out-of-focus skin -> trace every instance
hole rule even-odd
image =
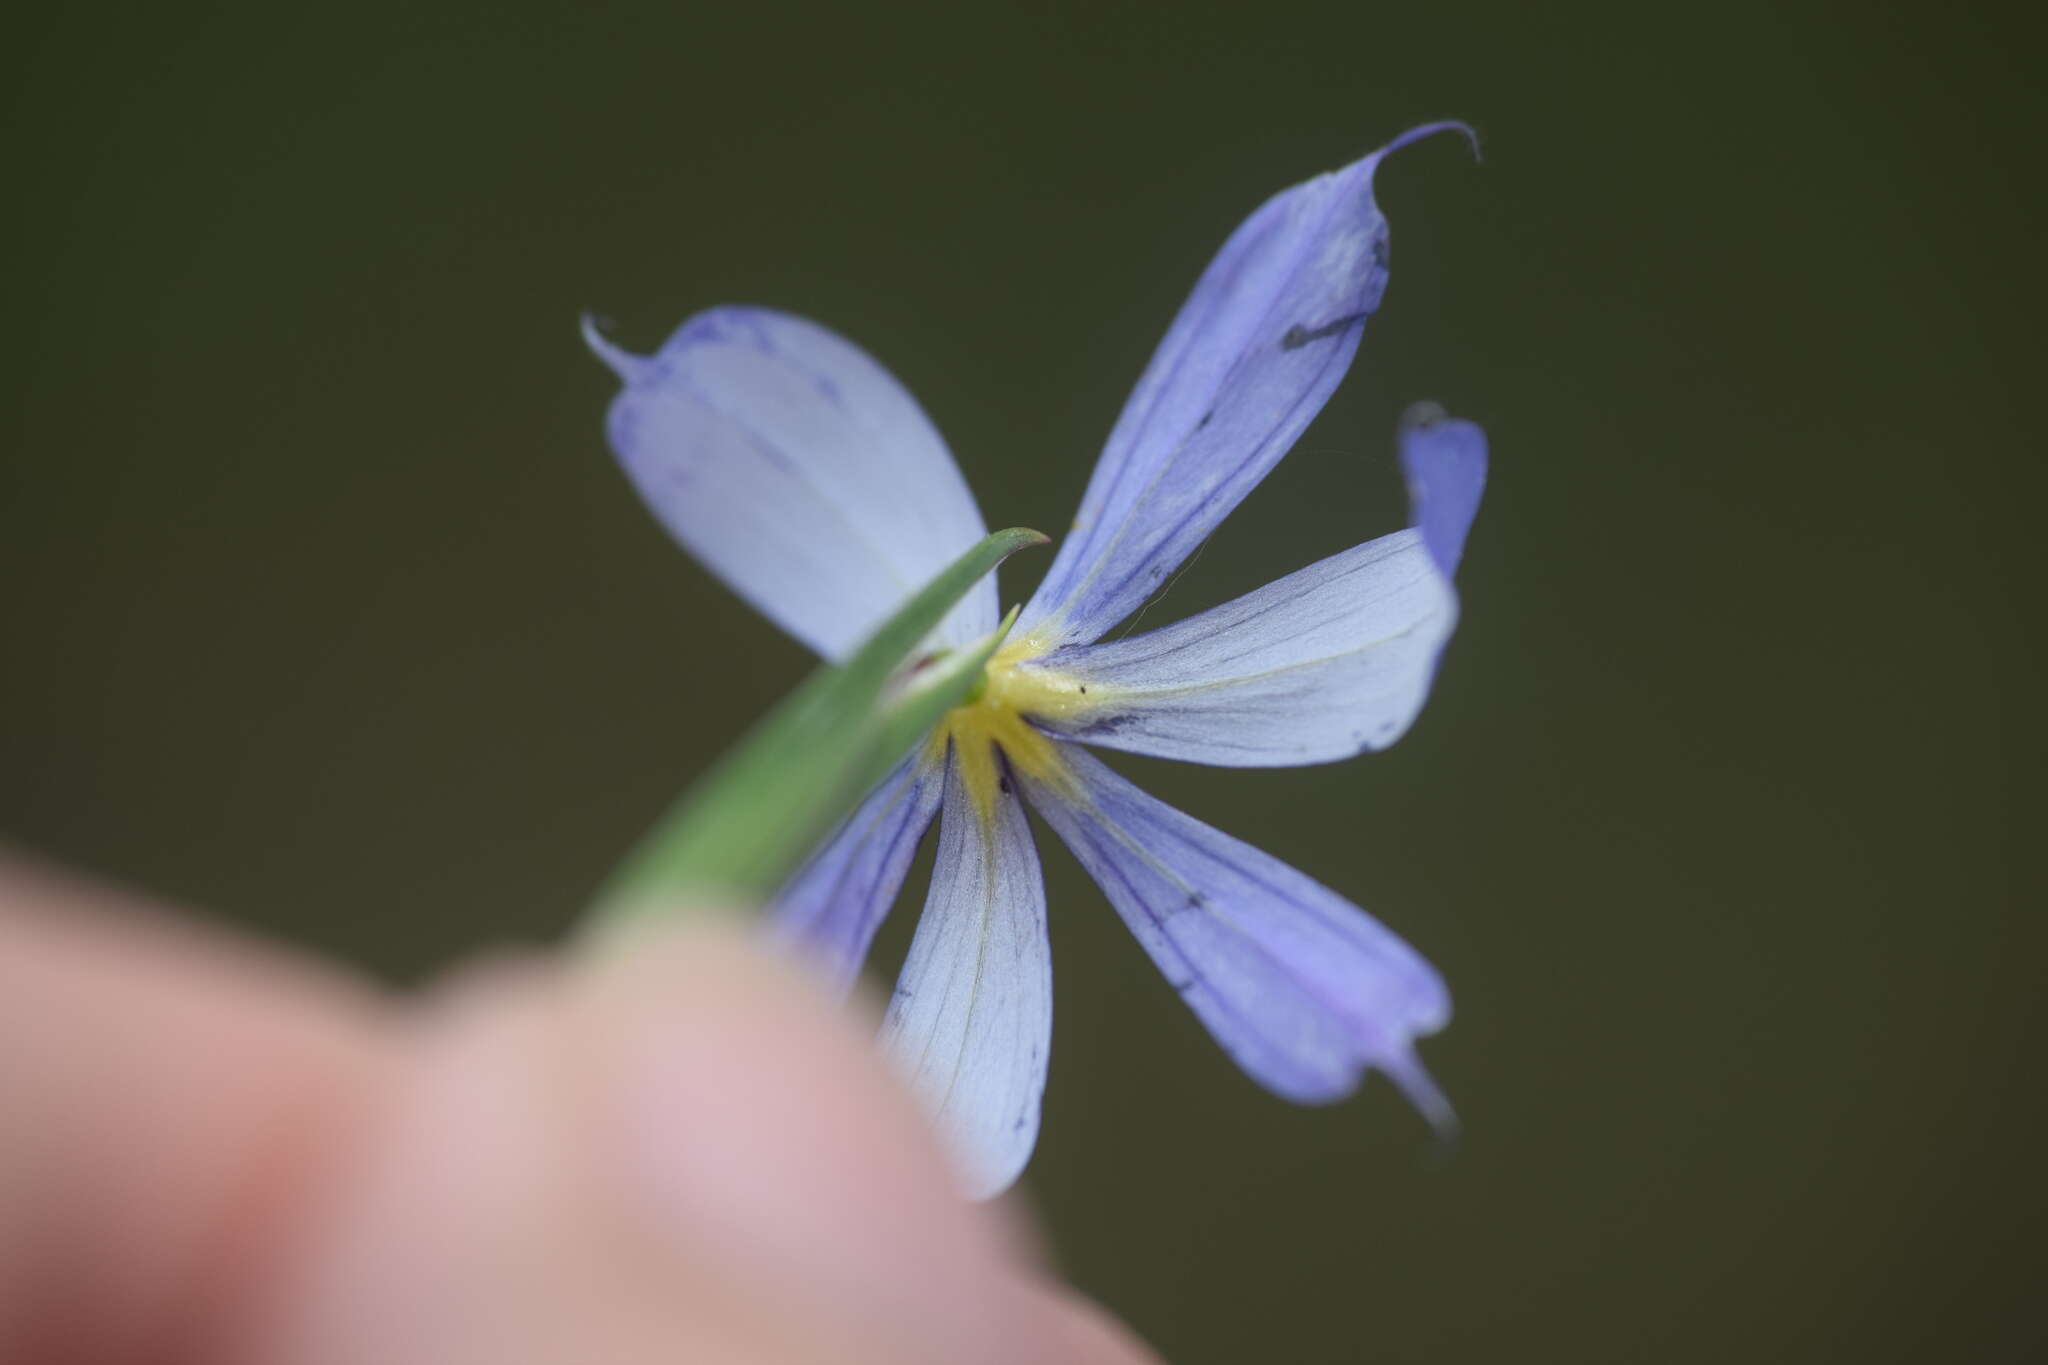
[[[870,1035],[797,974],[726,929],[697,923],[584,959],[503,960],[469,968],[419,999],[392,999],[345,974],[239,941],[0,854],[0,1359],[50,1365],[147,1361],[155,1365],[524,1365],[541,1362],[778,1365],[1057,1362],[1061,1365],[1142,1365],[1153,1358],[1106,1318],[1043,1277],[1004,1210],[960,1201],[923,1121],[871,1052]]]

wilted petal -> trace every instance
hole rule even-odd
[[[1383,156],[1423,135],[1462,125],[1435,124],[1416,129],[1357,163],[1279,193],[1236,230],[1197,283],[1128,400],[1091,478],[1075,527],[1020,621],[1020,630],[1039,628],[1059,643],[1089,643],[1137,609],[1284,455],[1343,378],[1385,287],[1387,227],[1373,197],[1372,178]]]
[[[937,860],[931,890],[884,1025],[884,1041],[928,1106],[958,1160],[966,1189],[972,1198],[987,1198],[1007,1188],[1022,1170],[1036,1140],[1047,1065],[1051,1023],[1050,959],[1040,865],[1021,804],[1007,786],[990,793],[990,807],[982,811],[955,769],[948,777]]]
[[[1355,1090],[1368,1066],[1388,1073],[1423,1113],[1440,1127],[1451,1123],[1450,1109],[1415,1057],[1412,1039],[1438,1031],[1449,1019],[1450,1001],[1440,977],[1416,952],[1365,913],[1293,868],[1148,796],[1088,754],[1069,745],[1065,782],[1030,784],[1032,803],[1092,875],[1152,958],[1228,1053],[1257,1081],[1281,1096],[1302,1103],[1330,1102]]]
[[[944,766],[916,754],[877,787],[776,897],[769,916],[774,935],[792,944],[843,988],[850,987],[867,955],[874,936],[901,887],[923,835],[938,810],[944,783]]]
[[[723,307],[691,317],[653,357],[629,356],[586,325],[587,342],[626,384],[609,409],[610,443],[648,505],[679,543],[758,609],[827,658],[843,656],[907,598],[986,534],[980,514],[943,441],[915,401],[889,373],[856,346],[814,322],[760,308]],[[955,645],[984,635],[997,624],[996,589],[991,575],[956,608],[938,634]]]
[[[1150,755],[1228,766],[1273,766],[1330,761],[1391,744],[1405,732],[1427,698],[1439,656],[1456,623],[1459,605],[1451,577],[1484,486],[1487,442],[1479,427],[1429,408],[1412,412],[1401,433],[1402,459],[1410,482],[1413,526],[1319,562],[1224,605],[1144,635],[1061,650],[1020,667],[1056,673],[1073,688],[1086,687],[1085,706],[1034,718],[1041,727],[1068,738]]]

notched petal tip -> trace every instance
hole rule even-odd
[[[1410,405],[1403,413],[1399,421],[1399,429],[1403,435],[1413,431],[1424,431],[1447,420],[1449,415],[1443,406],[1433,401],[1425,400]]]
[[[602,333],[607,321],[586,310],[579,319],[580,330],[586,345],[596,357],[617,375],[622,382],[630,385],[649,365],[649,359],[626,351]]]

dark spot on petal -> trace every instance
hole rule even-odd
[[[1199,420],[1196,429],[1200,430],[1207,427],[1210,423],[1214,416],[1214,410],[1212,409],[1205,412]]]
[[[1079,692],[1085,695],[1088,690],[1084,684],[1079,687]]]
[[[1329,338],[1340,334],[1355,324],[1362,322],[1369,314],[1365,311],[1361,311],[1312,328],[1298,323],[1290,327],[1281,337],[1280,346],[1283,351],[1296,350],[1314,341]]]
[[[1010,794],[1013,790],[1012,783],[1006,771],[999,776],[998,782],[1000,791],[1005,794]]]

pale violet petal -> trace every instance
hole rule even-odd
[[[903,601],[986,534],[980,514],[941,437],[912,397],[883,367],[847,340],[813,322],[761,308],[716,308],[691,318],[651,357],[623,353],[586,322],[587,342],[625,383],[607,417],[611,444],[644,500],[675,539],[756,608],[827,658],[843,657]],[[961,644],[990,632],[998,619],[993,575],[966,597],[936,633],[946,643]]]
[[[884,1024],[884,1043],[932,1114],[957,1163],[965,1190],[973,1198],[991,1197],[1015,1182],[1036,1143],[1051,1029],[1051,970],[1041,869],[1022,806],[1006,780],[981,811],[955,765],[947,777],[939,846],[930,893]]]
[[[1413,1039],[1439,1030],[1450,1018],[1449,994],[1437,972],[1401,939],[1346,900],[1281,862],[1143,793],[1083,750],[1064,745],[1065,777],[1026,783],[1033,804],[1090,873],[1154,961],[1226,1051],[1261,1085],[1297,1103],[1327,1103],[1353,1092],[1369,1067],[1386,1072],[1440,1130],[1452,1124],[1450,1109],[1415,1056]]]
[[[1282,766],[1332,761],[1391,744],[1408,726],[1425,700],[1434,659],[1452,630],[1455,598],[1434,569],[1417,531],[1407,530],[1341,553],[1218,607],[1143,636],[1056,652],[1036,663],[1086,692],[1090,705],[1032,718],[1040,727],[1064,738],[1154,756],[1225,766]]]
[[[916,754],[879,785],[777,895],[768,915],[772,935],[815,963],[832,983],[850,989],[879,927],[900,890],[918,846],[937,811],[944,785],[943,765]]]
[[[1317,563],[1228,603],[1143,635],[1062,650],[1019,667],[1058,675],[1074,707],[1033,717],[1039,727],[1064,737],[1141,754],[1227,766],[1279,766],[1330,761],[1389,746],[1407,730],[1428,697],[1440,655],[1456,624],[1459,601],[1451,578],[1485,480],[1486,441],[1473,423],[1448,419],[1435,409],[1417,409],[1402,426],[1402,459],[1410,481],[1413,526]]]
[[[1358,162],[1279,193],[1237,228],[1198,281],[1131,394],[1093,473],[1074,527],[1018,625],[1061,644],[1091,642],[1138,609],[1288,450],[1345,375],[1386,284],[1387,225],[1373,197],[1372,177],[1385,155],[1424,135],[1463,125],[1435,124],[1415,129]]]

